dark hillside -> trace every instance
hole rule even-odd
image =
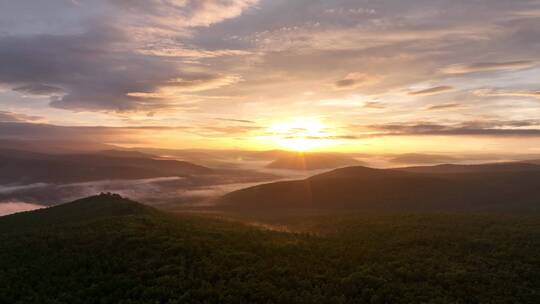
[[[361,162],[345,155],[334,153],[299,153],[291,152],[280,156],[274,161],[267,165],[267,168],[278,169],[301,170],[308,170],[331,169],[342,167],[357,165],[361,165]]]
[[[22,229],[40,229],[52,225],[62,225],[68,223],[76,223],[110,217],[117,217],[135,215],[150,214],[159,212],[152,208],[122,197],[116,194],[102,194],[85,198],[69,203],[55,206],[47,208],[0,217],[0,231],[10,231]]]
[[[302,223],[311,228],[300,233],[285,233],[260,230],[243,224],[195,215],[175,215],[158,212],[131,201],[112,195],[101,195],[57,207],[0,218],[0,303],[258,303],[538,303],[540,299],[540,220],[536,217],[451,215],[383,216],[354,215],[288,219],[292,223]]]
[[[508,162],[506,163],[480,164],[481,165],[463,165],[447,164],[431,166],[424,166],[400,168],[398,170],[402,171],[420,173],[433,173],[438,174],[461,173],[477,173],[481,172],[488,173],[508,172],[525,171],[532,171],[536,172],[540,171],[540,165],[536,164],[533,162],[529,163],[525,162]]]
[[[408,169],[373,169],[365,167],[350,167],[331,171],[302,180],[280,182],[255,186],[230,193],[221,198],[217,203],[223,207],[237,209],[293,209],[297,208],[322,209],[349,209],[361,211],[412,212],[540,212],[540,166],[528,164],[512,164],[510,165],[494,165],[466,166],[464,170],[459,166],[452,166],[445,170],[446,166],[425,167]]]

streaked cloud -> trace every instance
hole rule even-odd
[[[200,128],[199,132],[203,133],[208,136],[217,135],[239,135],[248,134],[254,131],[262,130],[263,128],[259,126],[245,125],[230,125],[226,126],[208,126]]]
[[[468,121],[460,123],[450,124],[440,124],[427,122],[423,123],[401,123],[374,125],[361,127],[365,130],[374,132],[369,135],[374,136],[431,135],[436,135],[485,136],[531,136],[536,137],[540,136],[540,121]]]
[[[364,108],[373,109],[382,109],[386,108],[386,105],[384,103],[380,102],[373,101],[369,101],[364,103]]]
[[[518,90],[520,89],[515,90],[509,89],[479,89],[474,91],[474,94],[478,96],[489,97],[518,97],[533,98],[540,99],[540,90]]]
[[[27,94],[34,95],[38,95],[49,96],[59,94],[63,94],[64,92],[61,88],[43,84],[39,83],[33,83],[31,84],[25,85],[18,87],[13,88],[14,91]]]
[[[457,103],[446,103],[444,104],[440,104],[430,105],[426,106],[425,110],[431,111],[444,110],[462,108],[463,106],[464,105]]]
[[[162,130],[173,129],[181,130],[181,127],[154,127],[150,126],[138,127],[110,127],[94,126],[90,127],[76,126],[61,126],[43,123],[30,123],[19,120],[17,121],[10,121],[0,122],[0,139],[19,139],[30,140],[69,141],[77,140],[78,141],[86,141],[100,143],[122,143],[127,142],[134,143],[138,140],[136,134],[140,131],[149,131],[154,132]]]
[[[123,12],[127,14],[138,22],[147,23],[167,29],[173,30],[174,27],[190,27],[209,26],[227,19],[238,17],[246,9],[258,3],[258,0],[207,0],[203,1],[191,0],[172,0],[168,1],[152,0],[148,1],[136,0],[109,0],[109,2],[120,7]]]
[[[483,62],[468,64],[457,64],[448,66],[442,69],[443,73],[450,74],[465,74],[470,73],[491,71],[512,70],[528,68],[535,66],[538,63],[534,61],[523,60],[518,61],[498,62]]]
[[[534,18],[540,18],[540,9],[535,9],[531,10],[521,10],[513,12],[514,15],[519,17]]]
[[[18,113],[15,113],[7,111],[0,111],[0,123],[4,123],[25,122],[35,122],[43,120],[43,117]]]
[[[155,45],[151,47],[146,49],[139,49],[138,52],[142,54],[155,56],[166,57],[193,58],[191,59],[213,58],[227,56],[242,56],[254,54],[248,51],[238,50],[204,50],[188,49],[181,46],[162,45],[158,47]]]
[[[335,87],[338,89],[353,89],[366,86],[372,85],[377,83],[381,81],[381,77],[374,75],[370,75],[362,73],[349,73],[342,79],[335,82]]]
[[[180,100],[183,95],[187,93],[199,92],[217,89],[225,86],[229,86],[242,80],[238,75],[222,75],[200,74],[198,75],[190,75],[186,77],[171,79],[164,83],[153,91],[151,92],[130,92],[126,94],[128,97],[139,98],[149,100],[156,100],[160,101],[164,104],[168,101],[174,102]]]
[[[438,94],[450,91],[452,91],[454,88],[450,86],[439,86],[435,87],[432,87],[430,88],[417,91],[410,92],[409,95],[422,95],[420,96],[433,95]]]
[[[239,119],[223,118],[215,118],[216,120],[223,121],[233,122],[242,123],[253,124],[256,122],[249,120]]]

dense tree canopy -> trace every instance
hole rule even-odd
[[[302,218],[302,232],[280,232],[261,229],[233,221],[206,216],[185,214],[177,215],[162,213],[119,198],[105,195],[76,203],[0,219],[0,303],[416,303],[539,303],[540,296],[540,218],[462,215],[359,215]],[[294,218],[287,218],[284,223],[296,227]],[[78,210],[84,210],[86,218],[78,217]]]

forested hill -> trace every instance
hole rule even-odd
[[[124,198],[117,194],[103,193],[98,195],[85,198],[66,204],[59,205],[52,207],[14,214],[8,216],[0,217],[0,231],[10,231],[26,229],[46,229],[52,226],[60,226],[68,224],[79,224],[100,219],[107,218],[157,214],[157,210],[134,201]]]
[[[104,194],[64,205],[0,218],[0,303],[248,303],[539,303],[540,296],[540,218],[534,217],[452,215],[395,216],[372,216],[360,215],[289,218],[282,223],[294,231],[300,224],[302,233],[261,230],[241,223],[201,215],[164,213],[114,195]]]
[[[363,211],[408,212],[512,212],[522,213],[540,212],[540,166],[526,163],[509,163],[462,166],[458,165],[432,166],[395,169],[376,169],[359,166],[343,168],[324,173],[302,180],[277,182],[255,186],[230,193],[221,198],[217,203],[221,206],[240,210],[297,209],[342,209]]]

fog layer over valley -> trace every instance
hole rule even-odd
[[[537,155],[519,155],[513,156],[483,155],[456,156],[429,154],[373,155],[348,153],[297,152],[276,150],[266,151],[218,150],[174,150],[139,148],[121,148],[104,145],[79,145],[80,150],[74,150],[74,145],[56,143],[52,146],[20,141],[14,146],[18,149],[0,149],[0,211],[5,214],[59,204],[104,192],[117,193],[152,206],[172,210],[195,207],[206,207],[222,202],[221,197],[231,192],[277,181],[302,180],[338,168],[362,165],[377,168],[392,168],[418,165],[423,167],[407,169],[421,172],[435,170],[450,171],[465,167],[428,167],[434,164],[449,162],[465,164],[514,160],[533,159]],[[250,199],[251,203],[261,199],[265,202],[275,194],[265,192],[261,197],[258,193]],[[246,204],[243,197],[233,204]],[[279,196],[288,196],[285,192]],[[104,147],[108,150],[98,150]]]
[[[156,207],[171,209],[176,207],[205,206],[212,202],[216,198],[233,191],[260,184],[260,182],[247,182],[231,183],[217,178],[214,182],[208,181],[199,183],[196,179],[191,179],[180,177],[167,177],[162,178],[131,180],[108,180],[82,183],[58,184],[40,183],[23,186],[0,186],[0,209],[4,202],[9,202],[14,199],[26,202],[34,202],[41,205],[36,205],[32,203],[20,203],[25,205],[38,206],[50,206],[72,201],[76,199],[104,192],[110,192],[134,199]]]
[[[16,141],[18,142],[5,142],[10,148],[0,149],[0,203],[13,201],[40,206],[52,206],[102,192],[113,192],[158,207],[170,209],[191,206],[203,206],[214,203],[217,198],[229,192],[273,181],[305,178],[345,164],[342,159],[350,159],[350,163],[356,163],[353,159],[334,153],[312,153],[309,157],[315,168],[298,166],[303,159],[303,153],[280,151],[165,150],[161,149],[125,149],[99,144],[78,145],[58,142],[53,143]],[[283,159],[289,160],[289,166],[271,166]]]
[[[45,206],[40,205],[21,202],[11,202],[7,201],[9,202],[1,202],[0,205],[0,216],[3,216],[15,213],[34,210],[44,208]]]
[[[55,205],[103,192],[115,192],[157,207],[172,208],[179,206],[199,206],[228,192],[265,182],[278,180],[283,177],[267,172],[260,172],[251,169],[231,168],[211,168],[186,161],[166,158],[136,151],[116,150],[82,151],[58,150],[43,152],[30,151],[33,145],[28,144],[25,149],[0,149],[0,205],[6,214],[37,207]],[[15,201],[20,205],[12,205]]]

